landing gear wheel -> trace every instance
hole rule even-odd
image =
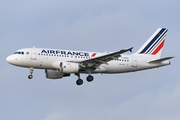
[[[83,84],[83,80],[82,79],[78,79],[76,82],[77,85],[82,85]]]
[[[29,70],[30,68],[30,76],[29,74],[28,78],[31,79],[34,77],[32,75],[34,68],[30,67]]]
[[[31,75],[29,75],[28,78],[31,79],[34,77]]]
[[[94,77],[91,75],[90,75],[86,78],[88,82],[89,82],[93,81]]]

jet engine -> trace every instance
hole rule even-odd
[[[48,69],[45,70],[46,78],[53,79],[61,79],[59,78],[70,76],[70,73],[62,73],[61,71],[55,70],[46,70]]]
[[[57,69],[62,73],[75,73],[79,72],[79,70],[80,68],[78,63],[64,62],[57,61],[53,63],[52,66]]]

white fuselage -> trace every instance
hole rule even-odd
[[[57,61],[66,61],[64,62],[71,61],[79,61],[93,58],[107,54],[105,53],[89,52],[81,51],[63,50],[53,49],[33,48],[32,48],[25,48],[27,49],[23,49],[19,50],[14,54],[6,58],[9,63],[17,66],[30,68],[31,67],[37,69],[45,69],[54,70],[58,69],[52,66],[53,63]],[[120,73],[131,72],[148,69],[162,66],[167,65],[171,64],[170,63],[169,61],[164,61],[160,63],[156,64],[149,64],[148,61],[155,59],[153,56],[136,55],[132,54],[133,55],[122,55],[118,58],[108,62],[108,64],[102,64],[94,71],[91,72],[94,73]],[[78,73],[86,73],[85,71],[81,72],[81,71]]]

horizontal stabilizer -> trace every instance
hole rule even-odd
[[[167,60],[174,58],[175,57],[165,57],[167,58],[163,58],[155,60],[150,61],[147,63],[159,63],[164,61]]]

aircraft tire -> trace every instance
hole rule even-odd
[[[82,85],[83,84],[83,80],[82,79],[78,79],[76,82],[77,85]]]
[[[28,78],[31,79],[34,77],[31,75],[29,75]]]
[[[92,75],[88,75],[86,79],[88,82],[89,82],[93,81],[94,77]]]

